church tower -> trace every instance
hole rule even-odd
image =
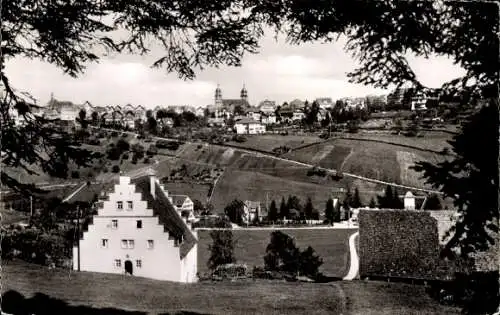
[[[217,87],[215,91],[215,103],[214,101],[215,106],[219,107],[222,106],[223,102],[222,101],[222,92],[220,88],[219,84],[217,84]]]
[[[248,102],[248,91],[246,89],[244,84],[243,83],[243,87],[240,93],[240,96],[241,100]]]

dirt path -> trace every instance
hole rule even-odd
[[[343,279],[343,280],[347,280],[349,281],[354,279],[357,277],[359,269],[359,258],[356,249],[356,243],[355,241],[356,237],[359,237],[359,232],[355,232],[355,233],[351,235],[349,239],[350,259],[350,267],[348,273]]]

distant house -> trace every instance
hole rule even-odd
[[[271,114],[262,114],[261,118],[261,122],[266,125],[275,124],[277,123],[277,118],[275,114],[273,113],[269,113]]]
[[[300,121],[305,118],[305,113],[301,110],[296,110],[293,112],[292,121]]]
[[[322,98],[318,98],[315,100],[318,104],[321,109],[326,109],[333,108],[334,104],[333,99],[328,97],[324,97]]]
[[[271,101],[266,99],[259,104],[259,110],[263,113],[267,114],[274,113],[276,108],[276,106],[275,101]]]
[[[304,109],[305,105],[305,102],[301,100],[297,99],[295,99],[289,103],[289,107],[292,109],[300,109],[300,110]]]
[[[250,118],[256,121],[260,121],[262,116],[260,111],[259,109],[254,107],[251,107],[246,110],[246,117]]]
[[[411,191],[409,191],[405,194],[404,199],[404,209],[407,210],[414,210],[416,209],[415,202],[415,198]]]
[[[266,130],[264,125],[260,122],[252,119],[246,118],[239,120],[235,122],[234,128],[235,128],[237,134],[260,134],[265,133]]]
[[[194,213],[194,204],[192,200],[186,195],[171,195],[173,205],[176,207],[177,211],[181,213],[182,217],[186,218],[188,222],[192,222],[195,220]]]
[[[79,241],[79,246],[73,247],[73,268],[77,270],[95,272],[135,275],[154,279],[189,283],[197,281],[197,234],[192,228],[187,219],[182,217],[182,212],[174,204],[174,199],[164,188],[153,173],[150,172],[136,178],[121,176],[105,200],[99,202],[97,213]],[[181,207],[186,205],[186,197]]]
[[[413,111],[420,110],[424,110],[428,108],[426,106],[428,98],[423,92],[417,92],[416,94],[411,97],[411,101],[410,102],[411,106],[411,110]]]
[[[259,201],[252,201],[246,200],[245,202],[244,200],[243,217],[243,223],[247,224],[253,222],[256,218],[257,217],[261,222],[263,215],[261,205]]]

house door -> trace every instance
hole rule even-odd
[[[127,273],[131,275],[133,274],[133,265],[131,261],[130,260],[126,260],[124,265],[125,269],[125,273]]]

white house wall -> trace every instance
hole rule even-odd
[[[180,259],[179,247],[174,245],[174,240],[170,240],[168,232],[164,232],[164,226],[159,223],[158,217],[153,216],[153,211],[147,208],[147,203],[141,200],[141,194],[135,192],[135,186],[129,184],[130,179],[126,177],[120,177],[120,185],[115,185],[115,192],[109,194],[109,200],[103,202],[103,206],[93,218],[93,223],[88,226],[88,231],[84,232],[83,237],[80,241],[80,271],[86,271],[121,274],[125,274],[125,261],[130,260],[133,265],[133,275],[155,279],[182,282],[192,282],[196,280],[197,256],[197,247],[193,248],[184,259]],[[122,240],[134,240],[134,248],[122,248]],[[78,267],[78,255],[76,246],[73,251],[74,255],[73,267],[76,271]],[[123,201],[123,210],[118,210],[116,206],[116,201]],[[134,209],[128,210],[128,201],[132,201]],[[112,220],[118,220],[117,228],[112,227]],[[102,239],[108,239],[107,247],[102,246]],[[142,220],[142,228],[137,228],[137,220]],[[153,240],[153,248],[148,248],[148,240]],[[121,266],[117,267],[114,263],[117,259],[121,260]],[[137,267],[137,260],[141,261],[141,267]],[[157,194],[162,192],[157,190]]]

